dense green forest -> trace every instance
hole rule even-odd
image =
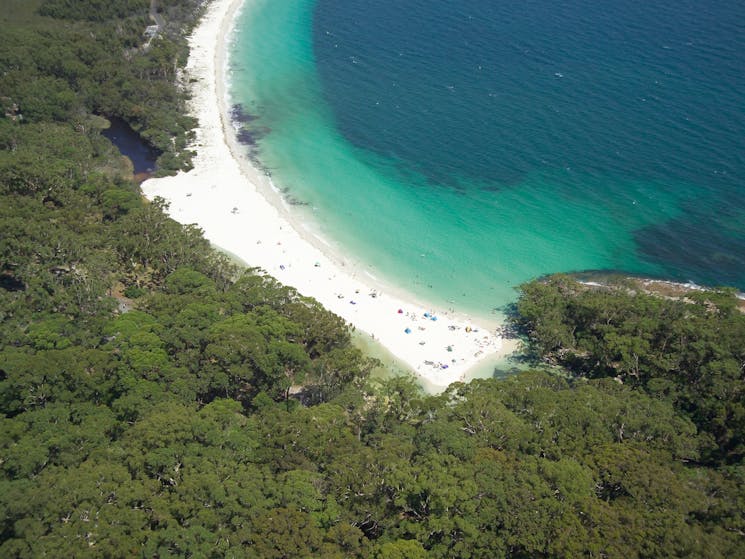
[[[731,290],[711,291],[670,298],[644,293],[630,284],[591,288],[559,275],[522,286],[513,321],[537,366],[553,363],[561,374],[528,370],[505,379],[454,384],[440,396],[426,396],[410,378],[371,379],[375,362],[353,347],[348,326],[314,302],[256,270],[242,270],[211,248],[198,229],[170,221],[163,201],[145,202],[117,151],[100,133],[107,117],[121,117],[162,153],[160,171],[188,168],[191,119],[184,116],[185,89],[179,73],[187,54],[185,36],[200,13],[197,0],[159,1],[166,28],[144,49],[149,1],[0,0],[4,37],[0,44],[0,418],[0,557],[488,558],[509,557],[732,557],[745,555],[745,471],[743,467],[745,319]]]
[[[538,353],[565,366],[575,374],[584,378],[612,377],[625,385],[637,388],[673,404],[675,409],[692,420],[700,431],[711,436],[713,445],[705,452],[706,463],[741,464],[745,453],[745,318],[743,301],[738,300],[733,289],[707,290],[690,289],[676,295],[645,292],[641,283],[630,279],[615,285],[600,287],[583,285],[565,276],[556,276],[547,280],[526,285],[518,305],[518,323],[529,335]]]

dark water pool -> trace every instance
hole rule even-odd
[[[116,118],[110,118],[111,126],[107,129],[102,131],[102,135],[109,139],[119,150],[122,154],[130,159],[133,163],[135,175],[150,174],[156,169],[156,161],[160,153],[146,142],[123,120]]]

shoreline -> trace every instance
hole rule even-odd
[[[260,268],[284,284],[295,288],[303,295],[315,298],[327,309],[341,317],[358,331],[364,332],[404,364],[432,391],[440,391],[453,382],[467,380],[470,372],[482,365],[514,351],[515,342],[501,339],[496,332],[498,325],[434,307],[373,278],[355,258],[333,250],[333,245],[322,239],[293,214],[269,178],[252,164],[237,138],[230,119],[226,77],[229,42],[238,12],[251,8],[251,0],[213,0],[189,39],[190,54],[186,69],[191,89],[190,112],[199,122],[191,148],[196,151],[193,170],[175,176],[150,179],[141,184],[142,193],[151,200],[158,195],[170,203],[169,216],[183,224],[197,224],[212,244],[232,254],[250,266]]]

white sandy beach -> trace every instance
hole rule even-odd
[[[251,0],[214,0],[190,40],[191,52],[187,67],[187,79],[192,81],[191,112],[199,121],[194,148],[197,152],[192,171],[175,176],[148,180],[141,185],[149,200],[159,196],[170,202],[170,215],[181,224],[198,224],[211,243],[237,256],[250,266],[261,268],[285,284],[296,288],[301,294],[313,297],[327,308],[376,340],[436,391],[456,381],[468,378],[467,372],[486,360],[492,360],[509,349],[495,332],[463,315],[454,315],[418,302],[412,297],[399,295],[394,288],[379,285],[342,255],[336,254],[295,219],[267,177],[253,166],[236,140],[229,118],[225,85],[227,41],[237,9],[250,9]]]

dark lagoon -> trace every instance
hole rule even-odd
[[[135,176],[143,175],[147,176],[153,173],[156,168],[156,161],[160,153],[141,138],[141,136],[136,132],[123,120],[116,118],[108,118],[111,124],[109,128],[102,131],[102,135],[108,139],[118,148],[121,153],[132,161],[134,169]]]

